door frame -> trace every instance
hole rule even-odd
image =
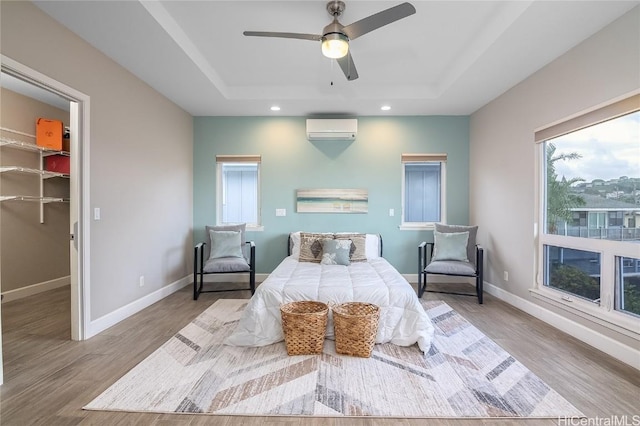
[[[78,341],[85,340],[90,320],[90,222],[89,208],[90,204],[89,178],[90,126],[90,97],[83,93],[39,72],[4,55],[0,55],[1,70],[36,86],[54,93],[70,101],[70,161],[71,165],[70,184],[70,256],[71,298],[71,338]],[[0,385],[2,382],[2,372],[0,368]],[[0,336],[0,352],[2,347]]]

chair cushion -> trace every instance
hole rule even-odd
[[[458,261],[452,261],[447,260],[443,261],[433,261],[425,268],[425,272],[435,274],[445,274],[456,275],[475,276],[476,274],[475,267],[472,263],[468,262]]]
[[[437,223],[435,225],[435,230],[441,233],[450,233],[469,232],[469,236],[467,246],[467,255],[468,259],[471,263],[475,264],[476,250],[475,248],[476,244],[476,239],[478,227],[476,226],[450,225],[446,225]]]
[[[432,261],[452,260],[457,261],[463,261],[468,262],[467,248],[469,235],[469,232],[461,232],[441,233],[437,231],[434,231],[434,249]]]
[[[208,273],[214,273],[237,272],[250,271],[250,266],[243,257],[226,257],[224,258],[210,259],[206,261],[203,268],[203,272]]]
[[[219,231],[209,230],[211,243],[210,254],[210,259],[214,259],[228,257],[244,257],[241,243],[240,231]]]

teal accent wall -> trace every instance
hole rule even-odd
[[[432,241],[432,231],[400,230],[401,216],[402,153],[444,153],[448,154],[446,183],[447,199],[447,223],[467,225],[469,213],[469,116],[405,116],[401,117],[358,117],[358,133],[355,141],[307,141],[306,136],[306,119],[302,117],[194,117],[194,242],[205,241],[204,226],[216,223],[216,154],[261,154],[261,215],[264,231],[247,233],[247,238],[256,241],[257,273],[270,273],[287,254],[287,235],[294,231],[349,231],[381,234],[383,238],[384,257],[403,274],[417,274],[417,246],[422,240]],[[332,214],[296,213],[296,190],[303,188],[363,188],[369,190],[368,214]],[[275,217],[276,208],[286,208],[286,217]],[[395,209],[395,216],[389,217],[390,208]]]

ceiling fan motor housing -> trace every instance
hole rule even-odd
[[[327,4],[326,8],[328,12],[331,16],[336,17],[340,16],[344,11],[346,7],[345,3],[342,1],[336,0],[338,1],[329,1]]]
[[[342,35],[348,39],[348,38],[344,31],[343,32],[344,25],[340,24],[335,18],[334,21],[328,25],[324,27],[323,32],[323,36],[325,37],[331,34],[338,34]]]

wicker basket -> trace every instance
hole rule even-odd
[[[326,330],[328,315],[328,305],[320,302],[312,301],[298,301],[282,305],[280,309],[281,313],[282,323],[288,355],[318,354],[322,353]]]
[[[368,303],[353,302],[332,306],[333,314],[336,353],[341,354],[366,358],[370,357],[375,341],[378,329],[379,313],[379,307]]]

